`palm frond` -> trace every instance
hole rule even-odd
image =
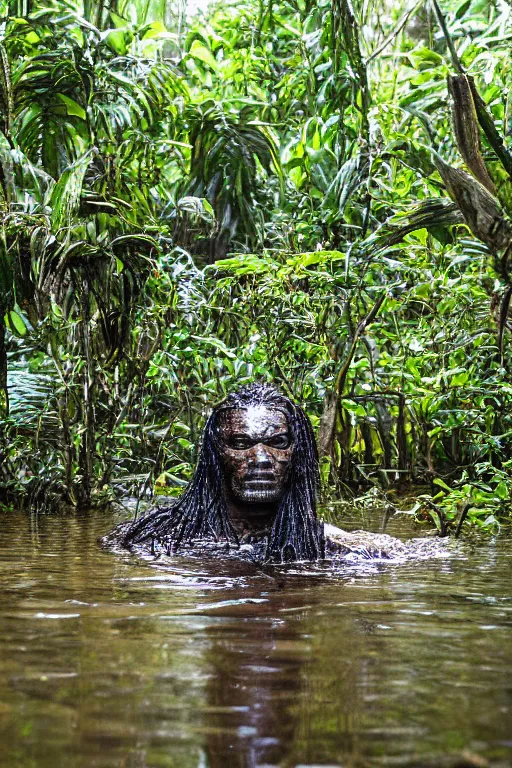
[[[0,39],[0,130],[7,138],[10,135],[13,109],[13,96],[11,70],[9,61],[4,43]]]
[[[85,176],[95,150],[89,150],[64,171],[61,177],[53,189],[48,202],[52,209],[51,220],[52,226],[56,229],[70,224],[78,209]]]
[[[409,234],[420,229],[438,228],[465,223],[464,219],[457,205],[449,200],[441,198],[429,198],[403,213],[393,215],[378,229],[361,244],[361,252],[364,254],[388,248],[400,242]]]
[[[45,374],[31,372],[25,358],[13,359],[9,355],[9,363],[7,381],[10,409],[9,417],[17,429],[26,434],[32,433],[37,430],[43,439],[51,436],[55,437],[59,426],[59,419],[52,403],[56,388],[55,377]]]

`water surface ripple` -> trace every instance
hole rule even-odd
[[[24,514],[3,515],[0,533],[0,726],[2,737],[0,764],[9,768],[328,768],[370,768],[384,766],[508,767],[512,765],[512,541],[501,538],[448,559],[336,569],[262,569],[247,563],[205,563],[185,557],[151,563],[101,550],[96,540],[116,522],[111,515],[100,513],[82,516],[33,518]]]

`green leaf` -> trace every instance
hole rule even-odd
[[[127,19],[124,18],[118,14],[111,10],[110,13],[110,17],[116,28],[125,28],[127,24]]]
[[[157,40],[159,39],[176,40],[177,38],[176,34],[169,32],[161,21],[154,21],[144,29],[144,33],[141,40]]]
[[[328,251],[326,250],[320,250],[318,251],[300,253],[287,260],[287,264],[296,267],[306,267],[318,264],[340,261],[345,261],[345,254],[337,250]]]
[[[436,529],[440,531],[442,527],[441,525],[441,521],[439,515],[436,510],[429,508],[428,512],[434,523],[436,527]]]
[[[215,222],[215,217],[214,210],[209,202],[206,198],[202,198],[191,196],[187,196],[178,200],[177,207],[180,211],[191,213],[206,221]]]
[[[68,225],[78,209],[84,178],[92,156],[95,150],[91,150],[79,158],[70,166],[66,169],[52,191],[49,203],[52,209],[51,221],[53,226],[57,229],[62,226]]]
[[[219,65],[211,51],[196,39],[192,44],[189,53],[189,55],[195,59],[203,62],[216,72],[219,72]]]
[[[128,43],[131,42],[131,34],[124,30],[118,29],[113,29],[108,31],[108,34],[104,35],[104,39],[107,45],[116,53],[123,56],[128,52]]]
[[[21,314],[14,310],[10,310],[6,316],[7,323],[14,334],[19,337],[23,337],[27,334],[28,330],[27,326],[25,323]]]
[[[437,477],[433,479],[433,484],[434,484],[440,487],[449,492],[451,492],[452,489],[440,478]]]
[[[443,63],[443,58],[437,53],[426,47],[425,47],[414,50],[410,55],[413,60],[417,68],[421,70],[433,68],[437,67]]]
[[[75,101],[67,96],[61,93],[57,93],[57,97],[65,104],[68,115],[72,116],[76,116],[83,120],[87,119],[86,118],[86,113],[84,109]]]
[[[238,275],[253,274],[264,274],[270,272],[278,266],[270,260],[264,259],[252,254],[243,254],[232,258],[219,260],[211,268],[233,272]]]
[[[452,376],[450,383],[453,386],[461,386],[467,383],[469,376],[469,372],[465,371]]]
[[[196,341],[204,343],[212,346],[227,357],[231,359],[236,359],[236,354],[231,351],[221,340],[214,337],[204,337],[192,335],[191,334],[190,338]]]

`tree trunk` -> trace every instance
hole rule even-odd
[[[6,329],[4,324],[0,322],[0,418],[6,418],[9,414],[9,398],[7,384],[7,375],[8,371],[6,345],[5,344],[5,335]]]
[[[402,471],[407,470],[408,466],[407,445],[405,411],[405,396],[400,393],[398,401],[399,412],[397,422],[396,431],[396,435],[398,458],[398,469]]]
[[[320,422],[318,436],[318,448],[320,457],[332,456],[332,452],[334,439],[338,398],[342,395],[349,368],[357,347],[358,340],[369,324],[374,320],[387,296],[383,292],[366,317],[357,326],[347,355],[338,372],[332,389],[326,393],[323,411]]]
[[[328,457],[332,456],[337,406],[337,393],[333,391],[328,391],[325,396],[323,412],[320,421],[318,435],[318,449],[320,457]]]

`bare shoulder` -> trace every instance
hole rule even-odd
[[[324,527],[327,549],[334,554],[348,554],[353,553],[369,558],[389,558],[399,555],[404,555],[407,551],[407,545],[396,538],[385,534],[379,534],[361,530],[349,532],[331,524],[326,523]]]
[[[330,556],[346,556],[353,555],[360,558],[380,558],[398,562],[449,557],[456,553],[453,542],[448,542],[444,539],[430,537],[426,538],[414,538],[404,541],[389,535],[360,530],[349,532],[331,524],[325,523],[324,529],[326,544],[326,553]]]

